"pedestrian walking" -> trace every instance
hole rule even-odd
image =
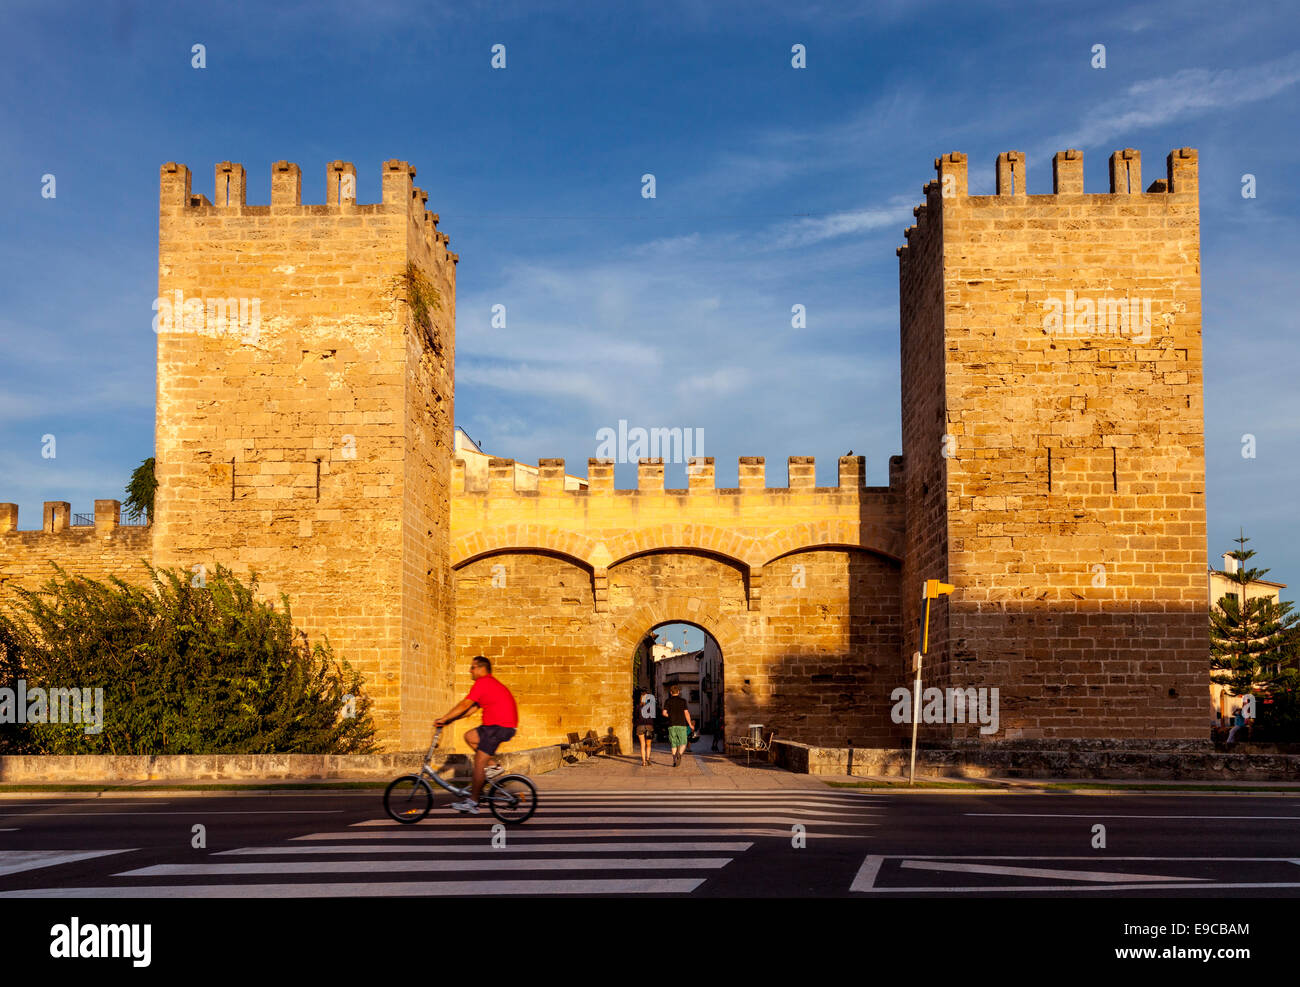
[[[681,760],[689,739],[690,732],[694,727],[687,703],[681,696],[681,685],[675,684],[670,687],[670,697],[664,705],[662,714],[668,718],[669,726],[669,742],[673,751],[673,767],[680,766]]]
[[[638,694],[634,711],[635,735],[639,738],[642,756],[642,766],[651,766],[651,745],[653,740],[656,711],[656,699],[653,693],[649,691],[645,691]]]

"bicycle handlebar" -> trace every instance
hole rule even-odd
[[[435,729],[426,760],[430,759],[437,747],[440,736],[444,728],[445,724],[441,725],[435,725]],[[447,721],[448,723],[453,722],[469,714],[473,707],[470,709]]]

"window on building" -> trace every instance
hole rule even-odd
[[[700,691],[697,689],[692,689],[690,692],[690,702],[699,702],[700,698]]]

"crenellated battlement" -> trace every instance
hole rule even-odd
[[[258,225],[282,222],[285,218],[334,216],[362,221],[402,209],[409,215],[411,232],[422,238],[432,255],[457,263],[460,257],[449,250],[449,236],[437,229],[440,217],[426,208],[429,193],[413,185],[417,169],[405,161],[391,160],[381,163],[381,202],[363,205],[357,201],[357,169],[353,163],[337,160],[326,165],[326,204],[303,204],[302,199],[302,172],[298,164],[279,160],[271,165],[270,205],[247,204],[247,173],[243,164],[227,161],[216,163],[212,199],[192,190],[192,174],[188,166],[171,161],[162,166],[160,186],[160,214],[200,222],[216,217],[237,217],[254,219]]]
[[[895,251],[902,260],[936,222],[941,210],[983,210],[1011,208],[1066,210],[1060,214],[1063,218],[1081,219],[1088,214],[1078,209],[1115,208],[1146,204],[1163,208],[1196,206],[1198,195],[1198,151],[1184,147],[1170,152],[1166,160],[1166,177],[1152,181],[1143,192],[1142,183],[1141,152],[1128,147],[1110,154],[1108,192],[1085,193],[1082,152],[1076,149],[1059,150],[1053,157],[1053,186],[1050,193],[1030,194],[1026,178],[1027,162],[1024,151],[1005,151],[995,158],[995,192],[990,195],[970,195],[968,187],[968,163],[966,154],[953,151],[934,160],[937,179],[922,186],[925,202],[912,210],[917,221],[903,232],[906,243]],[[1003,223],[1016,221],[1013,213],[995,215]]]
[[[103,499],[94,501],[93,523],[72,511],[70,502],[55,501],[43,502],[42,528],[19,532],[19,509],[16,503],[0,503],[0,535],[13,533],[22,534],[58,534],[70,531],[94,532],[98,535],[110,534],[120,528],[136,531],[147,530],[148,524],[121,524],[121,501],[110,499]]]
[[[890,487],[868,487],[864,486],[865,456],[845,456],[838,459],[838,484],[834,487],[817,487],[815,483],[815,459],[808,456],[788,457],[788,480],[786,486],[768,486],[764,457],[739,457],[738,488],[720,488],[716,486],[715,461],[713,457],[690,457],[687,467],[688,488],[682,489],[666,488],[663,458],[642,458],[638,460],[638,482],[634,489],[617,489],[614,484],[614,459],[589,458],[586,486],[575,488],[566,472],[566,461],[561,458],[541,458],[535,471],[517,469],[514,458],[490,457],[485,479],[467,480],[464,459],[454,459],[452,466],[452,495],[499,497],[518,495],[562,495],[581,498],[603,495],[626,495],[667,493],[707,496],[787,495],[794,493],[843,493],[856,492],[887,493],[901,482],[902,461],[900,456],[890,457]]]

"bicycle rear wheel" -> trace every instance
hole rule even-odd
[[[486,795],[492,814],[503,823],[512,824],[521,824],[532,816],[537,807],[537,791],[530,779],[523,775],[513,774],[495,778]]]
[[[400,776],[389,784],[384,795],[384,804],[387,814],[398,823],[413,824],[419,822],[430,812],[434,801],[434,795],[427,781],[417,775]]]

